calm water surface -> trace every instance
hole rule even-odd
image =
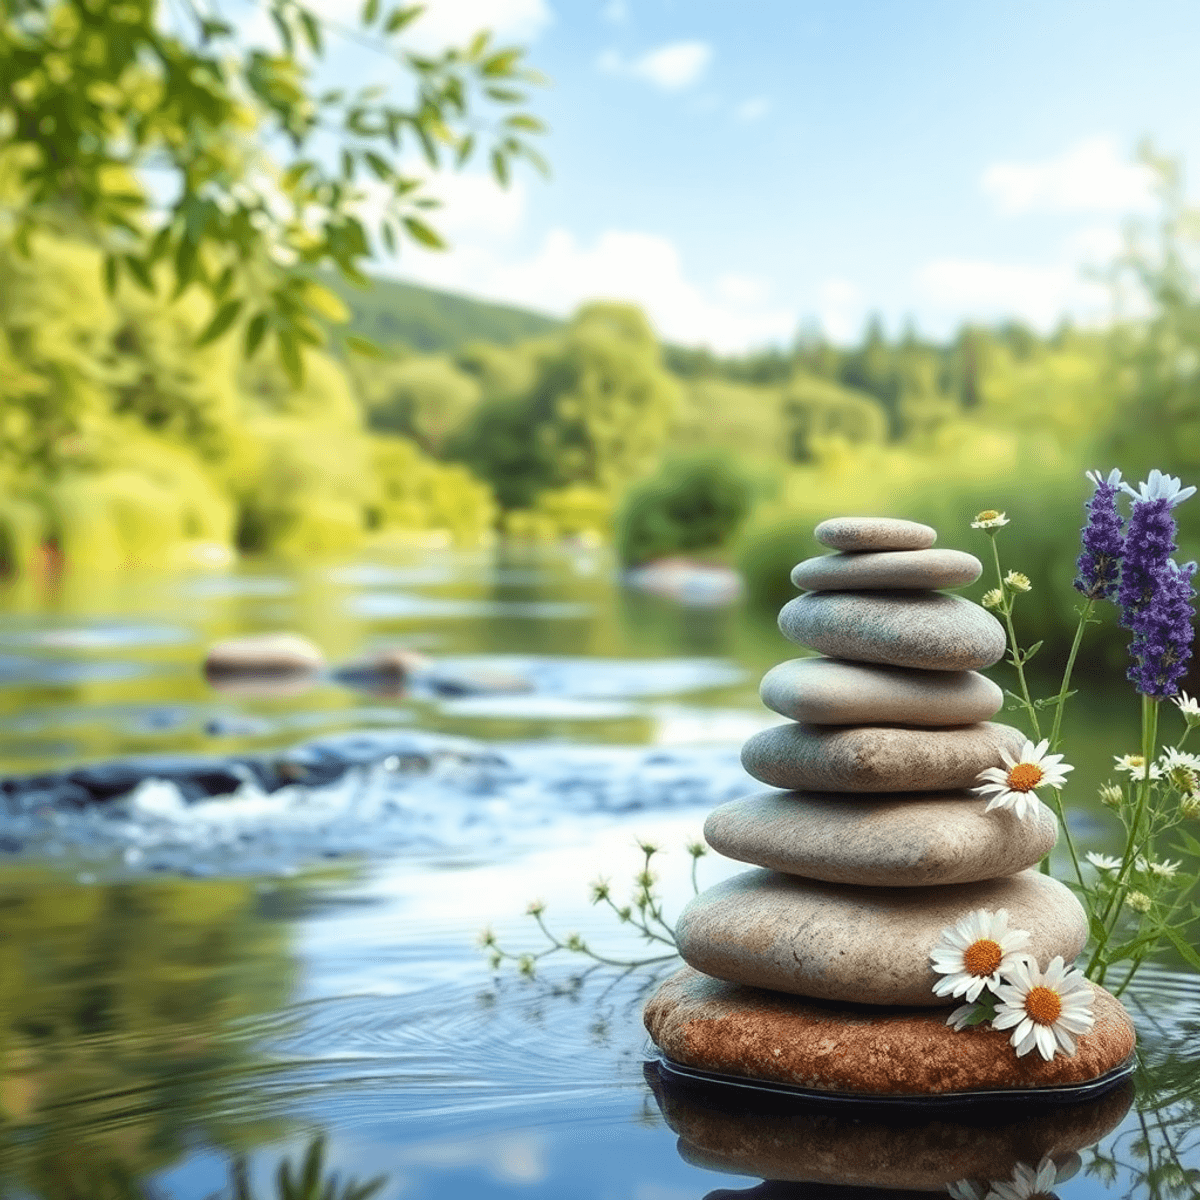
[[[543,945],[523,909],[539,897],[556,932],[577,931],[615,958],[645,952],[588,904],[588,881],[606,873],[622,891],[638,864],[637,837],[664,846],[660,876],[672,912],[691,894],[686,851],[710,807],[746,788],[736,750],[746,735],[774,721],[757,705],[757,678],[789,650],[767,622],[733,610],[691,610],[615,588],[606,561],[588,555],[514,559],[400,552],[300,570],[255,565],[222,575],[136,576],[13,588],[0,599],[0,756],[10,774],[129,754],[271,752],[317,738],[337,747],[348,731],[369,731],[375,745],[434,747],[420,771],[356,767],[334,785],[186,804],[170,785],[151,783],[100,811],[10,813],[0,826],[0,1191],[15,1197],[229,1196],[239,1175],[253,1196],[276,1196],[276,1171],[324,1138],[324,1171],[384,1180],[382,1197],[835,1197],[943,1190],[967,1147],[994,1160],[998,1179],[1059,1120],[1074,1122],[1080,1152],[1059,1162],[1059,1197],[1198,1194],[1200,984],[1169,961],[1149,970],[1131,997],[1144,1051],[1136,1089],[1065,1116],[992,1112],[972,1118],[839,1116],[670,1090],[650,1072],[639,1007],[672,962],[634,972],[551,957],[533,979],[489,970],[474,941],[484,925],[517,952]],[[304,692],[274,697],[213,692],[197,670],[206,644],[223,635],[285,627],[312,636],[335,664],[389,644],[421,648],[450,671],[521,674],[531,690],[511,696],[366,695],[323,680]],[[1081,707],[1073,728],[1080,779],[1071,823],[1087,846],[1110,847],[1103,810],[1088,803],[1110,753],[1132,748],[1137,713],[1122,696]],[[739,868],[704,859],[701,886]]]

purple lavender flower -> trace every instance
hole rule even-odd
[[[1117,598],[1122,608],[1121,623],[1133,632],[1129,648],[1132,661],[1127,675],[1142,693],[1159,699],[1175,695],[1191,655],[1194,590],[1191,581],[1197,567],[1193,562],[1180,567],[1170,558],[1175,549],[1176,524],[1171,510],[1197,492],[1195,487],[1182,488],[1179,479],[1154,470],[1136,491],[1124,482],[1119,486],[1134,499],[1126,536]]]
[[[1142,694],[1161,699],[1176,695],[1192,654],[1191,645],[1194,637],[1192,599],[1196,594],[1191,581],[1198,567],[1194,561],[1181,566],[1168,559],[1157,574],[1150,599],[1139,611],[1129,649],[1133,660],[1127,675]]]
[[[1124,523],[1116,508],[1116,497],[1122,484],[1120,468],[1114,468],[1105,479],[1096,471],[1087,472],[1087,478],[1093,482],[1095,490],[1087,506],[1088,520],[1081,533],[1083,551],[1077,561],[1078,574],[1074,582],[1074,587],[1089,599],[1111,599],[1117,590],[1125,541],[1122,529]]]

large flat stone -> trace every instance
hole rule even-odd
[[[928,549],[910,551],[840,552],[807,559],[793,567],[791,578],[797,588],[815,591],[901,589],[939,589],[966,586],[978,579],[982,572],[982,563],[971,554],[953,549]]]
[[[1004,698],[1001,688],[976,671],[923,671],[906,668],[863,664],[819,656],[784,661],[767,672],[759,686],[763,704],[782,715],[805,723],[842,725],[891,723],[916,726],[964,725],[987,720],[1002,709]]]
[[[1094,984],[1094,1029],[1078,1038],[1076,1055],[1043,1060],[1036,1051],[1017,1058],[1008,1033],[985,1026],[956,1032],[944,1023],[953,1006],[916,1010],[872,1010],[862,1006],[821,1003],[724,982],[685,968],[665,981],[644,1008],[644,1020],[651,1037],[672,1061],[703,1070],[827,1092],[883,1096],[931,1096],[994,1090],[1020,1090],[1086,1084],[1121,1066],[1134,1051],[1133,1023],[1117,999]]]
[[[1011,810],[984,811],[988,800],[966,793],[854,796],[792,792],[761,792],[720,805],[708,816],[703,833],[711,848],[726,857],[798,876],[835,883],[898,887],[915,887],[972,882],[1013,874],[1036,864],[1051,850],[1057,838],[1057,818],[1041,803],[1036,821],[1018,818]]]
[[[1006,638],[1003,626],[985,609],[961,597],[932,592],[879,591],[870,593],[812,592],[790,601],[779,613],[779,628],[792,641],[837,658],[931,670],[959,671],[980,669],[996,663],[1005,653]]]
[[[841,792],[919,792],[956,790],[973,786],[984,767],[1002,766],[1001,747],[1018,755],[1026,739],[1021,731],[1002,724],[989,722],[949,729],[917,729],[883,725],[861,726],[821,726],[792,723],[772,727],[750,737],[743,746],[741,757],[745,770],[764,784],[790,790]]]
[[[846,551],[881,551],[926,549],[934,545],[937,535],[936,530],[927,525],[904,519],[863,516],[848,516],[829,519],[820,523],[813,532],[817,541],[832,549]]]
[[[687,964],[715,978],[814,998],[877,1005],[939,1006],[945,1003],[932,990],[939,977],[930,966],[930,954],[945,929],[975,909],[1008,910],[1010,926],[1030,932],[1029,951],[1043,967],[1057,954],[1070,963],[1081,951],[1087,938],[1087,921],[1080,903],[1063,884],[1034,870],[981,882],[923,888],[865,887],[815,881],[758,868],[735,876],[697,895],[681,913],[675,930],[680,952]]]

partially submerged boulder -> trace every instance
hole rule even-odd
[[[204,663],[204,671],[210,680],[222,680],[234,677],[266,677],[310,675],[321,669],[325,661],[322,651],[310,640],[294,633],[278,632],[227,639],[211,646]]]

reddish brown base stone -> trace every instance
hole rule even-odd
[[[1094,1030],[1080,1038],[1075,1056],[1056,1055],[1049,1063],[1033,1052],[1017,1058],[1008,1032],[979,1028],[955,1032],[944,1023],[952,1007],[932,1009],[872,1008],[806,999],[717,980],[686,967],[666,980],[647,1004],[643,1018],[653,1040],[672,1061],[701,1070],[819,1091],[874,1096],[931,1096],[997,1090],[1019,1090],[1086,1084],[1122,1065],[1134,1051],[1133,1024],[1118,999],[1094,984]]]

